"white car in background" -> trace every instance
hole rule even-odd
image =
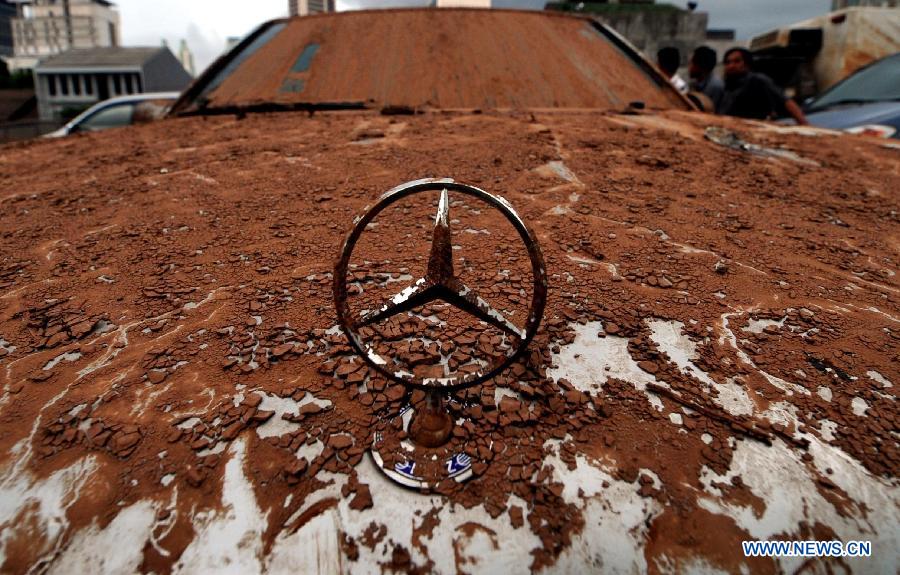
[[[80,132],[92,132],[150,122],[164,117],[180,95],[180,92],[155,92],[115,97],[97,103],[80,114],[60,128],[44,136],[47,137],[61,137]]]

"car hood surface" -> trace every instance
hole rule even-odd
[[[628,114],[568,110],[552,112],[438,112],[394,117],[366,111],[178,118],[124,130],[0,147],[0,379],[0,559],[3,571],[87,572],[101,564],[115,572],[350,572],[378,570],[549,572],[742,571],[793,571],[800,559],[744,558],[740,541],[769,538],[871,540],[873,557],[853,560],[862,571],[894,572],[898,542],[898,415],[900,307],[897,149],[877,140],[680,112]],[[404,490],[384,478],[366,454],[375,427],[402,404],[405,390],[367,370],[337,330],[331,292],[333,263],[354,219],[386,189],[422,177],[451,177],[505,197],[533,229],[544,253],[550,284],[546,316],[526,358],[494,380],[454,396],[451,408],[466,423],[467,453],[484,467],[466,484],[445,483],[431,496]],[[370,228],[352,279],[359,293],[399,291],[425,264],[433,205]],[[519,298],[516,267],[496,245],[497,216],[456,202],[451,207],[456,266],[489,300]]]
[[[844,129],[871,124],[892,126],[900,132],[900,102],[875,102],[867,104],[849,104],[827,109],[823,111],[810,113],[806,116],[812,125],[833,129]]]

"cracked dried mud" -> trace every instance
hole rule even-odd
[[[872,558],[813,560],[815,571],[897,572],[900,513],[897,389],[900,384],[900,164],[897,151],[874,140],[675,112],[434,112],[393,118],[366,111],[182,118],[126,130],[0,147],[0,569],[5,572],[207,572],[642,572],[793,572],[811,567],[801,558],[743,558],[739,541],[764,538],[872,540]],[[426,496],[403,490],[380,474],[367,455],[378,423],[420,396],[380,377],[353,354],[336,324],[331,292],[333,263],[354,217],[386,190],[408,180],[444,175],[509,199],[540,240],[551,285],[543,324],[525,357],[488,383],[447,396],[479,475],[467,483],[446,482]],[[491,210],[451,196],[456,267],[467,283],[520,324],[529,300],[529,268],[520,243]],[[422,198],[369,226],[348,278],[355,312],[373,308],[423,274],[436,198]],[[478,369],[480,359],[507,348],[502,333],[435,303],[372,327],[368,335],[389,354],[401,353],[410,370]],[[746,142],[793,152],[765,157],[723,147],[704,136],[710,124],[736,131]],[[358,139],[366,129],[383,137]]]

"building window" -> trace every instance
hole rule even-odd
[[[69,92],[68,75],[64,74],[60,74],[58,77],[60,84],[60,93],[64,96],[68,96]]]
[[[48,91],[49,95],[54,97],[57,95],[56,76],[52,74],[45,75],[45,77],[47,84]]]
[[[124,89],[127,94],[133,94],[132,81],[132,74],[123,74]]]
[[[72,87],[73,95],[80,96],[82,92],[81,87],[81,75],[75,74],[70,76],[72,83]]]
[[[84,75],[84,90],[85,94],[91,96],[94,92],[93,86],[95,78],[93,75]]]
[[[140,74],[135,74],[134,77],[134,84],[136,89],[136,93],[143,93],[142,79],[141,78]]]
[[[120,74],[113,74],[111,75],[113,82],[113,93],[116,95],[121,95],[122,93]]]

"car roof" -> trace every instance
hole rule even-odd
[[[152,100],[169,100],[175,102],[180,96],[181,92],[148,92],[114,97],[97,102],[79,114],[63,126],[61,130],[69,128],[79,123],[88,117],[103,109],[120,104],[149,101]]]
[[[133,94],[113,97],[98,102],[93,105],[106,105],[130,102],[150,100],[177,100],[181,94],[180,92],[171,91],[169,92],[150,92]]]
[[[648,107],[691,109],[691,104],[623,38],[597,20],[561,13],[537,11],[420,8],[338,12],[267,22],[214,64],[185,92],[172,113],[256,108],[397,106],[447,108],[625,108],[630,102],[641,101]]]

